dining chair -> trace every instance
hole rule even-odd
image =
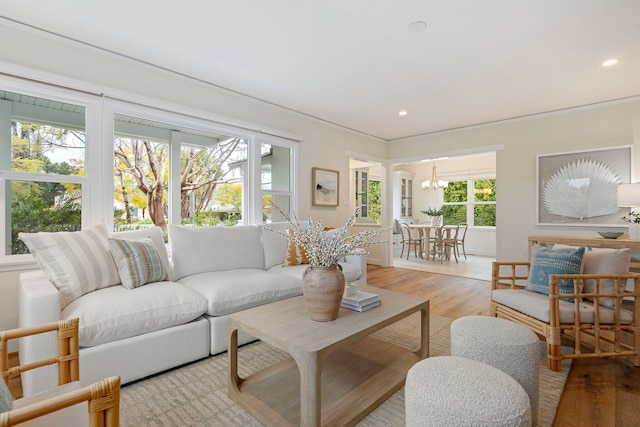
[[[435,240],[432,252],[432,260],[436,261],[434,257],[439,256],[441,263],[445,258],[449,260],[452,253],[457,264],[458,260],[456,246],[456,241],[458,236],[459,226],[457,225],[444,225],[437,230],[436,235],[436,240]]]
[[[400,258],[402,258],[406,244],[408,250],[407,251],[407,260],[408,260],[411,248],[413,245],[415,256],[422,258],[423,245],[423,240],[424,240],[420,234],[416,234],[419,230],[412,230],[407,223],[401,223],[402,241],[402,249],[401,253]]]
[[[466,224],[462,224],[459,226],[458,237],[456,240],[456,246],[455,244],[458,258],[460,255],[460,249],[461,247],[464,255],[464,258],[467,259],[467,257],[465,247],[465,242],[466,234],[468,229],[468,225]],[[460,234],[462,234],[461,236],[460,238]]]

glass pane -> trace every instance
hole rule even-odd
[[[486,205],[474,205],[474,226],[496,226],[496,204],[488,204]]]
[[[376,223],[380,224],[381,218],[381,206],[380,202],[381,196],[381,186],[380,181],[369,181],[369,219]]]
[[[291,185],[291,148],[263,143],[261,146],[261,188],[265,190],[290,191]]]
[[[262,200],[262,217],[263,223],[284,222],[287,220],[277,209],[273,208],[273,204],[277,205],[284,213],[290,214],[291,204],[291,197],[288,195],[280,195],[264,194]]]
[[[475,201],[478,202],[496,201],[495,184],[495,179],[487,179],[483,180],[475,180],[474,195]]]
[[[467,205],[443,205],[443,225],[449,225],[462,224],[467,223],[466,214]]]
[[[183,146],[181,150],[181,211],[182,223],[203,226],[219,225],[232,226],[242,223],[244,181],[246,176],[247,164],[247,142],[240,138],[227,138],[214,143],[211,147],[193,146]]]
[[[453,181],[448,184],[448,187],[443,190],[443,199],[445,203],[460,202],[467,202],[467,181]]]
[[[138,225],[149,224],[157,225],[166,230],[167,212],[166,196],[168,179],[168,144],[135,138],[123,137],[116,136],[114,140],[114,225],[115,229],[128,229]]]
[[[5,255],[23,254],[30,253],[23,242],[18,239],[18,233],[22,232],[31,233],[35,232],[76,231],[81,230],[81,185],[59,182],[34,182],[30,181],[6,180],[5,184],[8,188],[7,192],[10,196],[10,204],[11,208],[9,221],[11,225],[10,244],[7,238],[8,246],[5,251]]]

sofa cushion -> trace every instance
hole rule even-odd
[[[114,260],[109,251],[107,242],[108,234],[105,224],[99,224],[85,230],[74,232],[53,232],[19,233],[19,237],[27,246],[40,267],[60,293],[61,308],[65,307],[78,298],[92,291],[119,284],[120,280]]]
[[[550,318],[549,297],[543,294],[517,289],[500,289],[492,291],[491,297],[494,302],[504,305],[547,323],[550,322]],[[559,302],[560,312],[560,323],[565,324],[570,324],[574,322],[574,303],[560,300]],[[595,311],[592,303],[584,302],[580,304],[580,316],[582,323],[593,323],[595,316]],[[603,324],[615,324],[615,318],[614,320],[615,311],[606,307],[600,306],[600,322]],[[621,324],[630,324],[633,320],[633,313],[625,309],[621,309]]]
[[[531,258],[529,274],[525,287],[526,290],[546,295],[549,295],[549,275],[556,274],[578,274],[582,272],[583,257],[585,251],[585,247],[559,249],[555,250],[534,244],[531,250]],[[574,281],[564,279],[559,281],[559,294],[569,294],[574,292]]]
[[[203,296],[208,301],[207,314],[213,316],[220,316],[302,294],[301,280],[288,276],[271,273],[263,270],[253,269],[235,269],[233,270],[201,273],[196,275],[191,275],[180,279],[179,283]]]
[[[277,222],[273,223],[260,225],[264,255],[264,263],[265,269],[269,269],[274,266],[282,264],[287,250],[288,244],[287,238],[284,235],[287,229],[291,228],[291,224],[287,222]],[[308,222],[302,221],[299,224],[303,229],[308,227]]]
[[[583,271],[584,274],[624,274],[629,272],[631,252],[629,248],[622,248],[618,249],[608,248],[595,248],[587,247],[584,254]],[[602,279],[600,282],[600,293],[615,293],[615,284],[613,279]],[[583,292],[590,293],[595,291],[595,280],[585,280]],[[615,298],[600,298],[600,304],[610,308],[614,308]],[[559,244],[555,244],[552,249],[575,248],[571,246]]]
[[[139,240],[145,238],[150,238],[153,242],[163,263],[164,267],[168,274],[168,280],[174,281],[170,263],[164,239],[162,227],[153,226],[147,228],[136,230],[111,233],[111,238],[131,240]]]
[[[79,331],[79,342],[82,347],[94,346],[186,323],[204,314],[208,302],[200,295],[174,282],[154,282],[134,289],[128,289],[122,286],[114,286],[87,294],[69,304],[62,312],[62,318],[67,319],[75,317],[80,318]]]
[[[283,264],[272,267],[267,271],[278,274],[281,274],[297,278],[301,280],[304,272],[309,266],[303,264],[295,266],[286,266]],[[344,262],[340,263],[341,267],[342,265],[345,282],[350,282],[357,281],[360,277],[362,273],[358,265]]]
[[[172,257],[174,278],[177,280],[193,274],[236,269],[264,269],[264,258],[260,231],[257,226],[213,227],[190,227],[174,225],[169,225],[169,240]]]
[[[137,240],[115,239],[109,238],[110,249],[117,267],[121,282],[124,287],[131,289],[150,283],[154,282],[167,280],[167,274],[157,249],[150,237]]]

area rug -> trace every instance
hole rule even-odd
[[[209,426],[230,427],[262,426],[259,422],[230,399],[227,395],[228,355],[223,353],[123,386],[121,394],[121,405],[120,414],[121,426]],[[570,360],[563,361],[561,372],[552,372],[546,366],[545,346],[541,345],[539,426],[552,426],[555,413],[571,364]],[[285,359],[287,354],[259,341],[240,347],[239,355],[240,376],[245,376]],[[364,427],[405,426],[404,403],[404,389],[403,387],[357,425]],[[415,350],[419,343],[419,313],[409,317],[376,333],[376,338]],[[430,315],[430,356],[450,355],[450,337],[449,328],[452,321],[438,316]]]

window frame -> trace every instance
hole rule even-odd
[[[22,180],[79,183],[82,189],[81,214],[82,230],[102,221],[113,230],[114,158],[113,145],[115,113],[142,117],[164,123],[173,124],[204,131],[235,136],[246,139],[250,145],[247,176],[247,191],[243,193],[243,224],[258,224],[262,222],[262,196],[260,166],[260,143],[283,146],[290,149],[291,156],[290,169],[290,191],[286,192],[291,198],[290,212],[297,211],[299,203],[298,191],[300,175],[299,166],[301,137],[273,129],[268,130],[251,123],[244,123],[227,117],[215,117],[212,113],[135,95],[110,96],[102,92],[79,89],[83,87],[93,87],[89,84],[61,78],[57,84],[50,77],[47,84],[36,77],[25,79],[18,76],[0,76],[0,89],[20,94],[78,105],[85,108],[85,176],[79,176],[30,174],[8,170],[0,170],[0,182],[17,179]],[[180,162],[170,160],[169,170],[170,176],[169,186],[170,210],[167,224],[180,224],[180,190],[179,186]],[[5,255],[3,251],[0,255],[0,271],[30,268],[35,264],[31,254]],[[5,191],[0,188],[0,223],[5,224],[7,220]],[[180,159],[180,144],[172,144],[170,159]],[[0,243],[4,249],[6,239],[4,233],[0,238]]]
[[[489,226],[483,226],[475,225],[475,205],[493,205],[497,206],[497,201],[489,201],[475,202],[475,181],[480,180],[493,180],[497,182],[495,176],[490,177],[486,176],[477,176],[477,177],[462,179],[450,178],[448,183],[457,182],[467,182],[467,202],[444,202],[444,191],[443,194],[443,199],[442,206],[466,206],[466,222],[469,228],[482,229],[495,229],[497,225]]]

